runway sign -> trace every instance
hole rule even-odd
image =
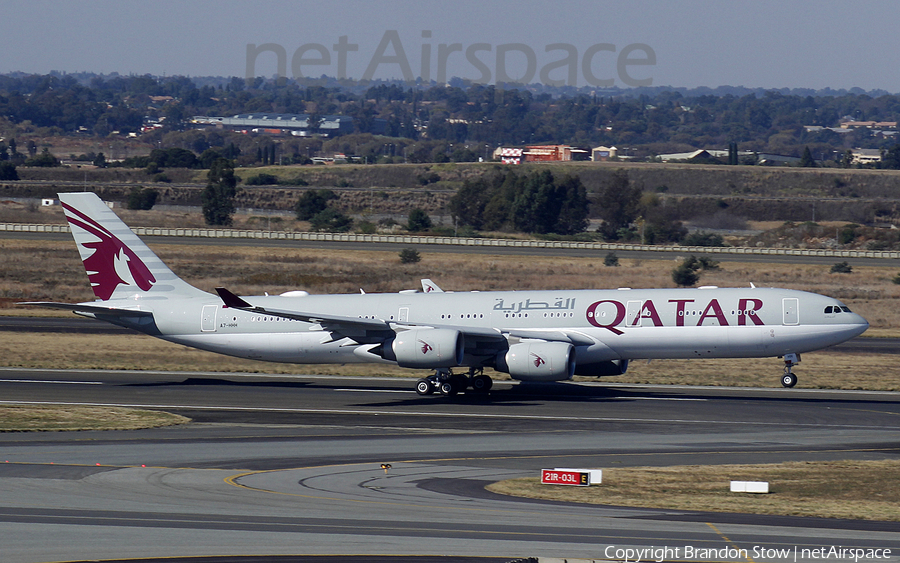
[[[586,472],[568,471],[542,469],[541,476],[541,484],[579,486],[590,486],[590,474]]]

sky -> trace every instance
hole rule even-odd
[[[517,1],[473,0],[268,1],[204,1],[40,0],[7,4],[0,25],[0,73],[18,71],[43,74],[50,71],[203,76],[248,76],[248,46],[271,45],[252,58],[251,76],[338,75],[342,69],[349,78],[437,78],[442,53],[446,75],[493,83],[498,76],[533,82],[568,81],[580,86],[637,85],[688,87],[746,86],[751,88],[880,89],[899,94],[900,1],[876,0],[858,5],[841,1],[757,0],[753,2],[618,0]],[[277,63],[279,49],[283,52],[283,73]]]

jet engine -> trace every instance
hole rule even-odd
[[[550,342],[537,341],[533,342],[524,342],[512,345],[506,352],[498,354],[496,360],[496,368],[500,371],[509,373],[512,378],[524,381],[558,381],[571,379],[575,370],[575,349],[571,344],[562,342]]]
[[[395,360],[399,366],[406,368],[428,369],[454,367],[462,364],[464,352],[464,336],[459,331],[450,329],[441,329],[424,328],[404,331],[397,334],[390,347],[390,351],[394,357],[390,357],[387,353],[383,356],[387,359]],[[383,351],[388,352],[387,345]]]

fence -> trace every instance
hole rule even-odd
[[[845,258],[871,258],[894,259],[900,258],[900,251],[774,248],[680,246],[665,246],[594,242],[528,240],[401,235],[268,231],[226,229],[204,229],[133,227],[133,231],[140,236],[261,239],[344,242],[383,243],[413,245],[483,246],[493,247],[573,249],[617,251],[644,251],[703,254],[785,255]],[[69,225],[37,225],[0,223],[0,232],[69,233]]]

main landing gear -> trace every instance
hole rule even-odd
[[[781,380],[783,387],[788,388],[793,388],[796,384],[798,380],[797,376],[792,371],[793,366],[800,363],[800,355],[795,353],[792,353],[784,355],[784,371]]]
[[[488,376],[483,374],[483,370],[470,367],[467,375],[455,374],[450,370],[445,368],[437,369],[435,374],[418,380],[416,384],[416,392],[420,395],[430,395],[436,392],[448,396],[453,396],[469,388],[478,393],[485,393],[492,388],[492,379]]]

